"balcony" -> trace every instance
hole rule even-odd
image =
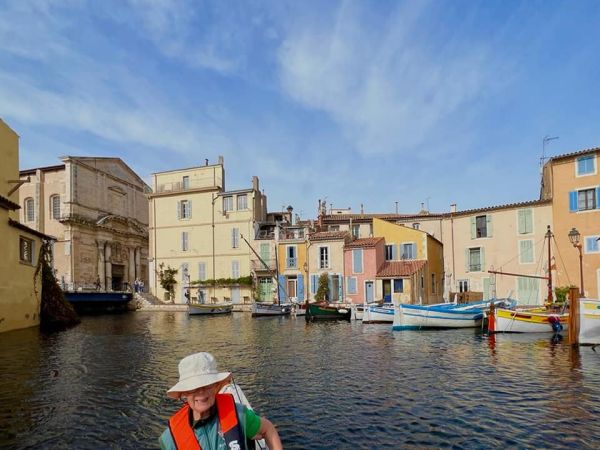
[[[275,260],[271,259],[263,259],[264,263],[266,263],[266,267],[259,259],[255,259],[251,260],[251,270],[256,271],[254,272],[261,271],[272,271],[276,270],[276,267]]]
[[[196,181],[191,181],[185,184],[181,181],[177,182],[172,182],[160,184],[158,186],[157,193],[176,192],[191,190],[200,189],[212,188],[221,186],[216,185],[210,180],[200,180]]]
[[[304,229],[284,229],[279,231],[279,240],[302,240],[305,238],[305,234]]]

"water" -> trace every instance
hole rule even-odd
[[[157,448],[157,439],[178,403],[166,397],[164,392],[177,381],[177,364],[184,355],[199,351],[210,351],[216,356],[222,370],[231,370],[258,412],[267,416],[277,425],[286,449],[317,448],[597,448],[600,440],[600,356],[589,347],[574,351],[565,342],[553,342],[549,336],[498,336],[494,343],[473,329],[430,332],[392,332],[390,326],[337,323],[305,324],[303,318],[253,318],[240,313],[225,317],[187,317],[185,313],[136,312],[122,315],[85,317],[81,325],[60,335],[44,336],[34,329],[0,334],[0,448],[125,448],[130,449]]]

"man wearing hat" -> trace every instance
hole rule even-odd
[[[255,448],[248,440],[264,439],[270,450],[282,449],[280,438],[274,426],[268,419],[259,416],[246,406],[234,402],[232,394],[219,394],[219,389],[231,380],[231,372],[218,372],[215,358],[210,353],[202,352],[184,357],[179,364],[179,382],[166,392],[169,397],[186,401],[183,407],[169,419],[169,426],[160,436],[159,441],[162,449],[195,450],[249,450]]]

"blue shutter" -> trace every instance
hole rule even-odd
[[[333,277],[332,275],[328,275],[328,285],[329,295],[327,296],[327,300],[330,301],[332,299],[333,295]]]
[[[338,275],[339,291],[338,297],[340,301],[343,301],[344,297],[343,298],[344,293],[343,286],[344,285],[343,281],[343,277],[342,275]]]
[[[317,275],[311,275],[310,278],[311,285],[310,290],[313,295],[316,294],[317,279]]]
[[[284,288],[285,284],[285,276],[279,274],[278,281],[279,299],[283,302],[287,302],[287,298],[286,293]]]
[[[600,187],[599,185],[596,189],[596,208],[599,209],[600,209]]]
[[[417,259],[417,246],[414,242],[412,245],[411,243],[412,249],[412,251],[413,259]]]
[[[395,260],[397,259],[396,246],[392,244],[391,247],[391,260]]]
[[[303,276],[304,275],[300,274],[297,277],[297,296],[298,300],[304,300],[304,285]]]
[[[570,192],[569,193],[569,211],[572,212],[576,212],[577,210],[577,191],[572,191]]]

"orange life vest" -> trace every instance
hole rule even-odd
[[[232,394],[216,394],[216,401],[217,411],[220,427],[220,431],[225,439],[228,448],[238,448],[242,450],[246,448],[245,441],[238,418],[234,400]],[[200,444],[189,421],[189,415],[190,407],[187,403],[169,419],[169,428],[177,449],[184,450],[201,450]]]

